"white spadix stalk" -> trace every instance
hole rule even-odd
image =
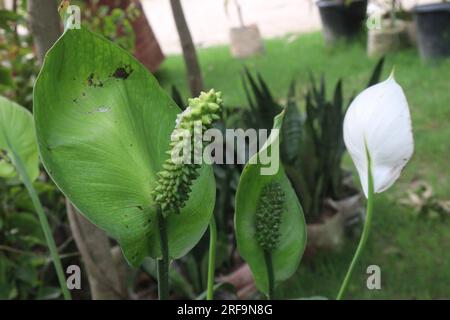
[[[345,145],[357,169],[364,193],[367,199],[367,212],[361,239],[337,297],[338,300],[342,298],[353,270],[367,240],[371,223],[374,193],[382,192],[389,188],[398,178],[402,170],[412,155],[414,147],[411,120],[408,104],[402,88],[395,80],[392,72],[387,80],[366,89],[359,94],[351,104],[345,115],[343,132]]]

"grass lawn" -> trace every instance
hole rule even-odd
[[[450,298],[450,219],[414,217],[409,208],[398,204],[397,197],[405,197],[408,185],[415,178],[423,179],[433,186],[435,195],[443,199],[450,199],[449,163],[450,155],[450,59],[434,66],[427,65],[421,62],[415,49],[410,49],[388,56],[382,78],[386,78],[395,64],[395,77],[404,90],[411,108],[415,142],[415,153],[399,181],[387,192],[376,197],[373,226],[368,245],[350,283],[347,298],[411,299]],[[326,76],[329,94],[338,78],[343,77],[346,97],[365,87],[376,60],[367,58],[362,42],[330,49],[325,47],[319,32],[301,36],[292,41],[285,38],[266,41],[266,55],[241,61],[232,58],[227,47],[218,47],[199,50],[199,57],[203,71],[206,88],[214,88],[223,91],[226,106],[246,106],[245,98],[240,78],[244,64],[252,71],[259,71],[266,80],[275,97],[282,99],[286,96],[289,82],[296,78],[300,93],[307,83],[309,69],[317,75],[323,72]],[[348,240],[342,251],[335,253],[322,253],[310,263],[301,265],[296,275],[279,288],[280,293],[289,298],[316,296],[335,297],[357,244],[358,238]],[[157,75],[162,85],[168,89],[173,83],[187,97],[186,77],[181,56],[168,56]],[[382,289],[373,291],[366,289],[366,267],[372,263],[381,267]],[[346,165],[353,167],[347,157]]]

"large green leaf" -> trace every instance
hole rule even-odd
[[[306,242],[306,226],[302,208],[280,162],[279,170],[273,175],[261,175],[261,168],[265,166],[259,162],[251,164],[251,159],[244,169],[240,179],[236,197],[236,204],[235,223],[238,248],[241,255],[249,264],[258,289],[264,293],[268,293],[268,279],[263,250],[258,243],[256,237],[256,211],[263,186],[273,182],[280,184],[285,195],[284,209],[281,220],[280,231],[280,238],[276,249],[272,252],[272,256],[275,281],[287,280],[296,270],[303,254]],[[275,117],[273,128],[278,130],[273,130],[266,143],[254,157],[258,156],[268,148],[273,153],[279,144],[279,131],[282,124],[284,112]]]
[[[104,38],[83,29],[67,30],[48,53],[35,86],[34,97],[34,112],[40,153],[46,169],[59,188],[87,218],[119,241],[126,257],[132,265],[137,266],[145,256],[160,257],[159,238],[155,213],[150,194],[154,186],[156,173],[161,170],[169,147],[170,135],[175,125],[176,115],[181,111],[160,87],[152,75],[128,53]],[[206,166],[201,169],[200,176],[195,182],[188,202],[179,215],[170,215],[167,220],[170,257],[176,258],[186,254],[198,241],[207,228],[214,205],[215,193],[214,179],[211,168]]]
[[[39,163],[36,139],[32,115],[29,111],[17,104],[1,96],[0,97],[0,177],[9,178],[17,177],[16,166],[14,153],[20,158],[31,181],[35,180],[39,174]]]

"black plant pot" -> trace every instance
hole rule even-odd
[[[450,57],[450,3],[437,3],[435,4],[423,5],[417,6],[413,9],[414,19],[416,26],[419,51],[423,59],[428,60],[433,60],[441,58]]]
[[[367,0],[354,0],[347,4],[346,1],[340,0],[321,0],[317,2],[323,27],[323,32],[326,42],[330,44],[342,39],[352,39],[360,32],[364,21],[366,17],[367,4]]]

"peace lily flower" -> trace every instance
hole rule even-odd
[[[364,90],[354,99],[346,113],[343,127],[344,141],[347,148],[357,169],[365,196],[368,200],[367,204],[366,217],[360,241],[336,299],[341,299],[345,292],[352,272],[368,238],[372,218],[374,194],[385,191],[398,179],[402,170],[412,155],[414,147],[410,114],[407,101],[402,88],[395,82],[393,71],[387,80]]]
[[[403,168],[411,157],[413,153],[414,144],[413,139],[411,121],[407,100],[402,89],[395,80],[393,74],[385,81],[370,87],[360,93],[351,104],[344,118],[344,141],[348,151],[358,171],[364,193],[368,198],[368,182],[369,156],[370,158],[372,175],[374,180],[374,193],[386,191],[398,178]]]

